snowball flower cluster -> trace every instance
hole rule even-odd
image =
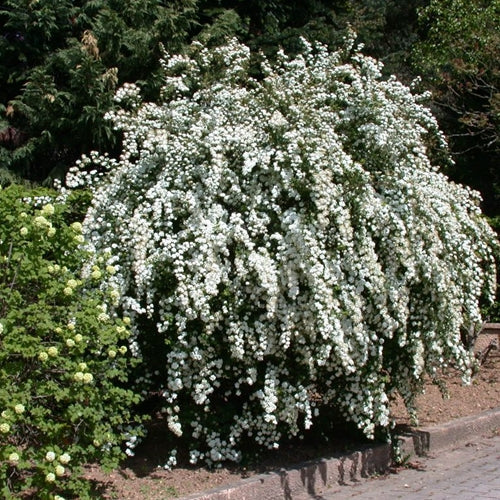
[[[293,59],[280,52],[275,66],[262,59],[260,81],[249,76],[250,50],[235,40],[214,52],[195,45],[191,56],[167,57],[162,62],[166,80],[162,104],[141,103],[137,86],[127,85],[118,92],[117,101],[128,105],[110,116],[124,135],[123,154],[118,162],[94,154],[72,170],[67,185],[87,185],[89,171],[110,167],[108,174],[93,185],[93,201],[82,230],[96,251],[112,250],[116,272],[107,278],[120,293],[121,306],[134,321],[130,348],[142,351],[151,370],[140,381],[163,394],[173,451],[178,436],[191,442],[191,460],[210,463],[241,459],[241,442],[253,441],[262,448],[276,448],[284,437],[300,434],[316,423],[318,416],[340,414],[370,436],[390,423],[388,398],[398,391],[410,407],[426,373],[437,378],[440,367],[450,363],[470,378],[472,358],[460,341],[460,330],[481,323],[480,297],[492,297],[495,284],[494,235],[480,215],[478,194],[450,182],[431,161],[430,149],[447,147],[431,113],[409,89],[394,79],[382,79],[380,64],[348,47],[336,52],[304,42],[304,52]]]

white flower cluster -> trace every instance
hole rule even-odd
[[[124,135],[124,153],[105,178],[95,185],[93,202],[84,224],[84,233],[96,250],[109,250],[118,257],[110,281],[120,292],[122,306],[135,321],[132,350],[142,349],[148,363],[164,377],[157,388],[164,394],[169,431],[192,442],[191,460],[212,463],[241,458],[240,443],[249,439],[266,448],[276,448],[284,435],[296,435],[313,425],[317,415],[335,408],[371,437],[376,427],[389,425],[388,397],[398,390],[410,406],[426,372],[435,375],[444,364],[454,364],[469,378],[472,359],[460,342],[460,329],[480,322],[479,298],[492,296],[495,284],[493,233],[481,217],[476,193],[448,181],[429,160],[429,144],[446,147],[432,115],[406,87],[394,79],[382,80],[380,64],[351,50],[330,53],[325,47],[304,44],[304,53],[292,59],[280,52],[275,67],[263,60],[261,81],[247,76],[251,56],[247,48],[234,41],[214,52],[195,46],[193,56],[166,58],[162,64],[168,81],[162,104],[139,103],[136,87],[122,88],[117,99],[136,102],[132,111],[121,110],[111,116]],[[110,159],[94,157],[92,162],[110,167]],[[71,174],[73,185],[79,185],[77,168]],[[211,67],[218,78],[209,78]]]

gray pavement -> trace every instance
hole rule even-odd
[[[500,435],[495,437],[476,437],[473,441],[465,443],[455,449],[442,452],[433,456],[413,458],[406,466],[393,473],[344,485],[337,485],[321,490],[316,487],[314,493],[303,493],[290,496],[289,500],[385,499],[420,500],[424,499],[441,500],[478,500],[489,499],[500,500]]]
[[[431,427],[421,427],[399,435],[401,454],[408,457],[407,466],[394,469],[391,446],[387,444],[379,444],[337,456],[327,457],[288,468],[247,478],[212,490],[193,494],[182,498],[186,500],[279,500],[396,499],[469,500],[500,499],[500,407]]]

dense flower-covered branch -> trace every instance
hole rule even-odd
[[[476,193],[448,181],[430,161],[431,148],[445,150],[445,141],[429,111],[409,89],[394,79],[383,80],[380,63],[356,52],[351,44],[337,53],[305,42],[303,54],[291,59],[281,52],[275,66],[263,59],[260,80],[249,77],[250,51],[234,40],[214,52],[195,45],[190,56],[166,56],[162,63],[166,80],[161,104],[143,103],[136,85],[124,86],[115,97],[123,109],[109,116],[124,134],[123,153],[118,162],[97,155],[83,158],[67,179],[76,188],[92,168],[109,168],[109,173],[94,186],[94,199],[84,225],[85,234],[97,250],[111,249],[117,271],[110,279],[120,291],[122,307],[135,319],[135,339],[131,347],[148,358],[151,370],[143,381],[163,393],[169,431],[192,443],[192,461],[216,462],[241,458],[241,442],[248,438],[267,448],[278,447],[281,437],[298,434],[312,425],[319,413],[339,411],[368,435],[389,424],[388,397],[399,390],[410,409],[426,372],[436,378],[439,368],[450,364],[460,368],[466,381],[470,378],[472,359],[460,340],[460,328],[480,323],[480,297],[492,297],[494,286],[493,233],[481,217]]]

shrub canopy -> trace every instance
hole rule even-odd
[[[112,249],[118,271],[110,280],[121,290],[123,308],[135,319],[134,347],[145,356],[150,371],[142,381],[162,394],[175,456],[176,439],[190,442],[192,461],[239,460],[245,441],[273,449],[286,436],[300,434],[322,416],[339,412],[370,436],[389,425],[388,397],[398,390],[410,408],[426,373],[437,380],[442,366],[454,365],[469,379],[473,359],[460,340],[460,330],[480,323],[480,298],[492,296],[495,278],[492,250],[494,235],[480,215],[478,194],[448,181],[438,170],[437,159],[446,157],[446,144],[430,112],[410,90],[396,80],[381,78],[381,63],[357,53],[350,42],[338,52],[304,42],[303,53],[291,59],[281,52],[275,65],[261,58],[261,79],[249,77],[250,50],[234,40],[213,52],[194,44],[190,56],[164,56],[165,83],[160,104],[142,102],[136,85],[123,86],[115,96],[122,109],[109,115],[124,135],[123,152],[118,161],[95,154],[84,158],[68,177],[69,186],[87,185],[103,167],[110,172],[94,184],[94,200],[83,227],[95,250]]]

